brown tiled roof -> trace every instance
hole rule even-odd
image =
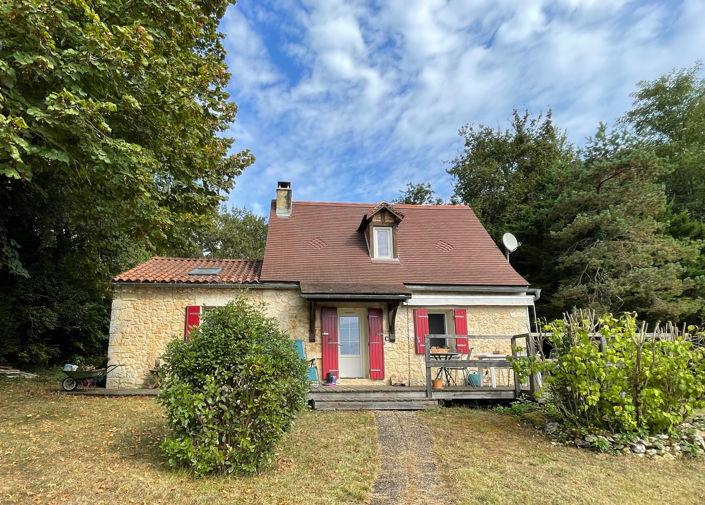
[[[404,218],[398,226],[398,260],[371,260],[363,234],[357,230],[360,221],[375,205],[371,204],[305,202],[293,202],[291,216],[287,218],[277,217],[272,203],[261,281],[284,281],[326,283],[474,285],[527,286],[527,282],[511,267],[470,208],[466,206],[424,206],[395,204],[394,209],[404,214]]]
[[[159,283],[187,283],[202,284],[225,283],[258,283],[262,264],[262,260],[236,259],[175,258],[159,257],[153,257],[148,261],[114,277],[114,282]],[[196,268],[222,268],[217,275],[189,275],[189,272]]]

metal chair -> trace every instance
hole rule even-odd
[[[294,342],[295,346],[300,358],[304,360],[308,361],[307,379],[309,383],[313,384],[315,386],[319,385],[318,369],[315,365],[315,358],[311,359],[307,359],[305,355],[304,340],[295,340]]]
[[[446,369],[453,370],[462,370],[463,376],[463,385],[467,385],[467,379],[469,374],[467,366],[450,366]],[[464,360],[467,361],[471,359],[473,348],[469,346],[467,355],[465,355]],[[454,375],[453,381],[457,384],[456,378]]]

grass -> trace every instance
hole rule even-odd
[[[592,504],[690,504],[702,502],[702,490],[705,486],[705,462],[689,460],[670,461],[629,456],[613,457],[571,447],[552,445],[551,441],[535,430],[519,423],[512,417],[482,410],[451,408],[423,412],[433,438],[438,470],[452,495],[456,496],[459,504]]]
[[[158,447],[168,431],[160,406],[151,398],[104,398],[71,396],[58,392],[59,375],[29,380],[0,378],[0,504],[111,504],[277,504],[358,504],[368,501],[378,466],[376,431],[372,414],[363,412],[305,412],[279,448],[277,462],[259,476],[195,478],[186,471],[168,468]],[[660,504],[689,504],[701,502],[701,490],[705,485],[705,462],[686,460],[670,461],[608,456],[570,447],[556,446],[535,430],[519,423],[512,417],[482,410],[451,408],[421,412],[431,431],[438,471],[451,497],[460,504]]]
[[[305,412],[278,449],[277,462],[259,476],[250,477],[218,476],[198,479],[185,471],[168,468],[158,448],[168,431],[160,406],[153,398],[106,398],[71,396],[58,392],[59,377],[44,377],[37,379],[0,379],[0,504],[150,504],[206,504],[211,505],[239,503],[275,504],[362,503],[368,498],[376,472],[378,456],[374,420],[371,414],[355,412]]]

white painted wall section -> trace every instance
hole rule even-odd
[[[534,302],[534,297],[526,295],[480,295],[446,294],[412,294],[412,297],[405,303],[410,306],[421,306],[425,307],[436,306],[532,306]]]

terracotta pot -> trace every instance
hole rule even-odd
[[[432,389],[437,390],[443,389],[442,388],[442,379],[433,379],[432,382]]]

